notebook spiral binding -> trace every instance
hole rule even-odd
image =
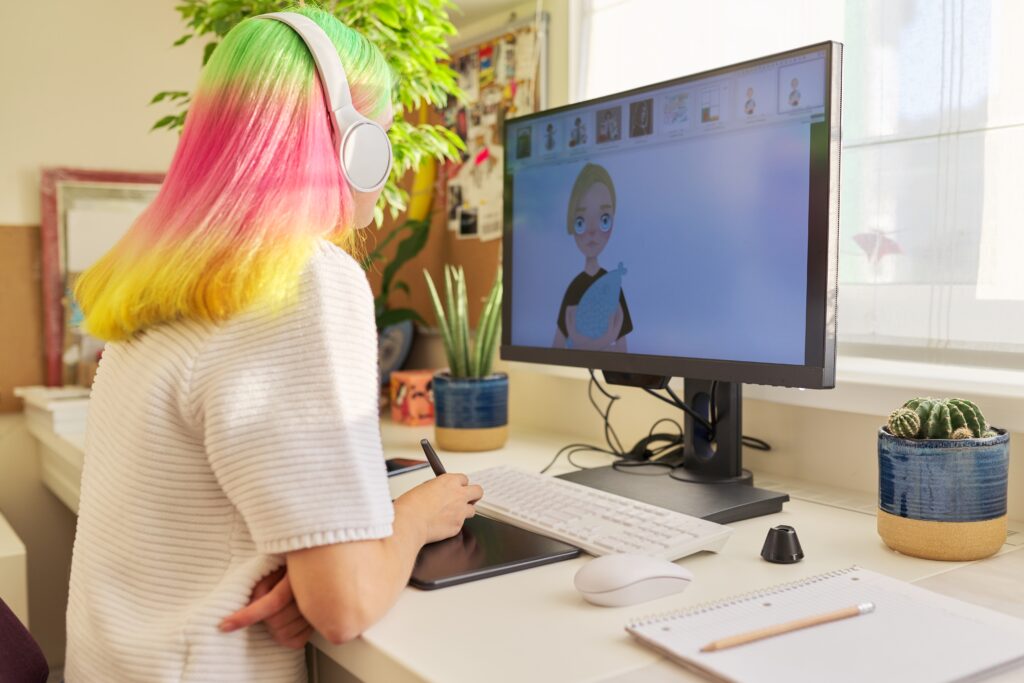
[[[858,566],[853,566],[821,574],[788,583],[778,584],[770,587],[749,592],[723,599],[696,604],[690,607],[651,615],[635,619],[629,622],[627,629],[633,629],[687,617],[720,609],[734,605],[778,594],[801,587],[847,574],[859,570]]]

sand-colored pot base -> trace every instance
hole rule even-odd
[[[982,559],[996,553],[1006,540],[1007,528],[1007,515],[983,521],[955,522],[916,520],[897,516],[878,509],[877,528],[879,534],[888,547],[901,553],[919,558],[948,561],[965,561]]]
[[[472,452],[495,450],[504,447],[508,437],[508,425],[485,428],[450,428],[435,426],[435,437],[437,445],[443,450],[451,451]]]

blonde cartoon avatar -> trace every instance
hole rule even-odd
[[[557,319],[553,347],[592,350],[628,351],[626,336],[634,329],[621,284],[622,277],[626,271],[622,264],[610,272],[601,267],[598,258],[613,234],[616,202],[614,185],[608,171],[600,165],[589,163],[580,172],[571,191],[567,215],[567,231],[584,257],[584,268],[569,284],[563,297]]]
[[[791,107],[799,107],[801,96],[799,89],[799,79],[794,77],[791,81],[791,91],[788,100]]]

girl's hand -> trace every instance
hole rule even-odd
[[[466,475],[448,473],[428,481],[413,488],[398,498],[395,502],[396,515],[408,515],[408,519],[420,526],[421,537],[424,544],[449,538],[459,533],[465,520],[475,515],[475,503],[484,495],[481,486],[470,484]]]
[[[222,632],[231,632],[264,621],[268,631],[275,642],[291,649],[302,649],[311,637],[313,629],[300,612],[294,598],[286,569],[282,567],[263,578],[255,586],[248,605],[224,619],[219,626]]]

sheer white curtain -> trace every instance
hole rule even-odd
[[[717,0],[578,0],[576,99],[583,99],[829,39],[844,42],[844,69],[839,330],[842,353],[947,362],[1024,365],[1024,155],[1024,3],[1017,0]]]

